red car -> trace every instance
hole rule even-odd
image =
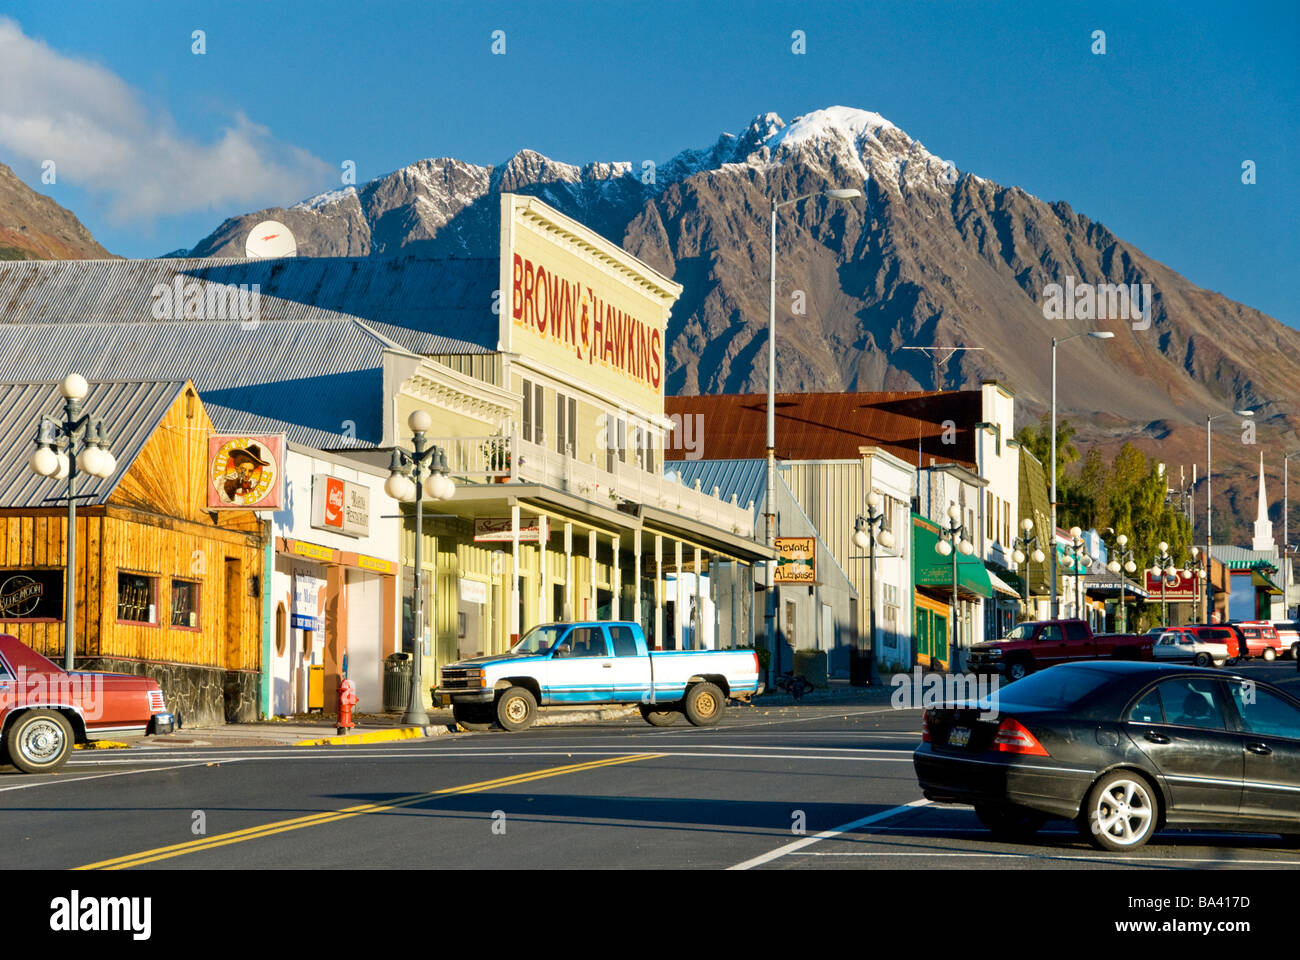
[[[1257,620],[1254,621],[1239,621],[1234,624],[1244,637],[1249,657],[1262,657],[1269,662],[1288,650],[1271,621]]]
[[[67,671],[12,636],[0,634],[0,763],[7,762],[26,773],[49,773],[57,770],[67,761],[75,744],[110,738],[172,733],[175,728],[175,717],[166,711],[162,689],[156,681],[140,676]]]

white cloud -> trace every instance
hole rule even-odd
[[[140,95],[113,72],[97,64],[58,53],[42,41],[26,36],[17,22],[0,16],[0,148],[10,157],[37,165],[54,160],[60,180],[106,197],[110,216],[122,222],[231,206],[250,208],[278,204],[316,192],[335,175],[331,167],[307,151],[275,142],[269,130],[239,113],[207,143],[181,132],[169,114],[147,110]]]

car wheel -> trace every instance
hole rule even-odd
[[[1194,660],[1194,664],[1201,667],[1205,667],[1210,665],[1212,661],[1210,655],[1204,652],[1196,654]]]
[[[688,690],[683,704],[684,712],[689,722],[696,726],[709,726],[717,724],[721,718],[724,708],[724,697],[719,687],[712,683],[702,682],[693,686]]]
[[[1300,641],[1292,644],[1290,651],[1291,659],[1294,661],[1300,661]]]
[[[653,726],[660,727],[666,727],[672,725],[680,715],[680,711],[675,709],[663,710],[642,706],[640,709],[641,715],[646,722]]]
[[[1030,673],[1031,669],[1028,663],[1022,660],[1018,660],[1010,663],[1007,667],[1006,674],[1009,680],[1013,681],[1022,679]]]
[[[1049,819],[1046,815],[1027,808],[1010,805],[999,805],[977,804],[975,808],[976,817],[998,839],[1010,841],[1024,841],[1034,836]]]
[[[11,725],[5,739],[5,748],[13,765],[25,773],[52,773],[62,767],[71,754],[74,744],[74,738],[71,726],[61,714],[52,710],[38,709],[23,713]]]
[[[526,688],[515,686],[507,689],[499,697],[496,704],[496,713],[497,721],[503,729],[514,732],[524,730],[533,724],[536,716],[537,705],[534,696]]]
[[[1263,652],[1263,657],[1266,662],[1273,662],[1276,657],[1276,652],[1274,648],[1270,646],[1265,648]]]
[[[1159,819],[1159,804],[1154,790],[1143,777],[1130,771],[1116,771],[1101,778],[1089,791],[1085,804],[1081,829],[1085,830],[1090,841],[1100,849],[1117,852],[1135,849],[1146,843],[1154,833]]]
[[[453,704],[453,715],[456,722],[463,728],[470,731],[484,731],[490,728],[492,721],[492,712],[490,707],[486,707],[471,705],[459,705]]]

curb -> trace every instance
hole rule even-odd
[[[73,749],[82,750],[113,749],[130,749],[132,745],[122,742],[121,741],[93,741],[75,744]]]
[[[582,721],[619,719],[634,716],[638,713],[638,707],[620,707],[616,708],[575,712],[550,714],[540,713],[533,726],[555,725]]]
[[[310,739],[295,741],[290,745],[297,746],[310,746],[368,744],[413,739],[447,734],[455,731],[446,726],[428,726],[424,727],[408,727]]]

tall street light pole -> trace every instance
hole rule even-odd
[[[1168,580],[1176,574],[1173,558],[1168,554],[1169,543],[1162,541],[1157,545],[1159,553],[1155,559],[1151,571],[1152,575],[1160,578],[1162,606],[1162,627],[1168,627],[1166,588]]]
[[[1194,591],[1193,600],[1193,616],[1198,615],[1202,591],[1208,591],[1206,565],[1197,545],[1190,548],[1191,559],[1184,570],[1184,574],[1193,580]]]
[[[1119,633],[1123,634],[1127,632],[1126,607],[1126,573],[1133,573],[1137,570],[1133,551],[1127,548],[1128,538],[1125,534],[1119,534],[1116,540],[1117,548],[1113,553],[1107,567],[1110,572],[1119,576],[1120,586]]]
[[[1057,367],[1056,352],[1058,345],[1083,337],[1090,337],[1096,339],[1111,339],[1116,335],[1111,331],[1094,331],[1061,338],[1053,337],[1051,359],[1051,431],[1050,446],[1051,468],[1051,528],[1049,535],[1051,546],[1051,619],[1059,619],[1058,582],[1058,565],[1055,538],[1057,526],[1057,489],[1056,444],[1057,422],[1056,410],[1057,380]]]
[[[1289,458],[1300,456],[1300,450],[1296,450],[1284,455],[1283,459],[1284,469],[1284,481],[1283,485],[1284,497],[1283,524],[1283,538],[1281,558],[1283,564],[1287,566],[1290,562],[1287,557],[1287,552],[1289,548],[1288,520],[1289,508],[1289,501],[1288,496],[1289,492],[1288,463]],[[1284,611],[1289,617],[1289,597],[1284,595]],[[1284,568],[1284,584],[1287,579],[1287,574],[1293,570],[1289,565]],[[1290,588],[1284,585],[1284,592]]]
[[[1211,423],[1216,420],[1229,414],[1206,415],[1207,432],[1206,495],[1206,505],[1207,525],[1206,536],[1207,544],[1206,557],[1207,573],[1210,569],[1210,563],[1212,552],[1213,535],[1212,530],[1212,442]],[[1253,417],[1254,413],[1253,409],[1236,409],[1233,414],[1244,417]],[[1208,598],[1209,581],[1207,580],[1207,605],[1206,622],[1211,620]]]
[[[64,669],[70,673],[74,669],[76,591],[76,501],[78,497],[76,485],[78,471],[103,479],[112,476],[118,465],[108,446],[103,420],[82,414],[82,403],[90,387],[82,375],[72,373],[62,381],[60,388],[65,404],[63,421],[45,415],[41,419],[36,449],[29,458],[29,468],[39,476],[67,480],[66,497],[53,497],[48,500],[67,499],[67,539],[65,578]],[[79,435],[84,440],[81,452],[77,455],[75,448]]]
[[[951,666],[956,664],[956,653],[959,643],[958,624],[959,608],[958,585],[958,555],[971,555],[974,551],[973,545],[963,537],[965,529],[961,522],[961,511],[956,504],[951,504],[947,512],[949,522],[947,526],[940,528],[941,538],[936,544],[936,550],[942,557],[952,556],[952,594],[951,639],[949,643],[948,661]]]
[[[876,645],[876,611],[875,596],[876,584],[875,567],[877,542],[887,549],[893,548],[894,540],[891,531],[884,527],[886,516],[882,510],[883,498],[879,492],[873,490],[867,497],[868,515],[856,517],[853,539],[858,549],[869,549],[869,610],[870,634],[868,650],[864,651],[855,648],[851,662],[851,685],[864,686],[870,682],[871,672],[871,663]]]
[[[1075,595],[1076,609],[1080,619],[1086,619],[1080,585],[1081,579],[1092,562],[1092,558],[1087,554],[1080,527],[1074,525],[1069,532],[1071,537],[1070,548],[1070,555],[1065,558],[1066,563],[1075,579]]]
[[[777,214],[780,209],[814,196],[822,196],[836,200],[847,200],[863,196],[858,189],[832,189],[805,194],[779,203],[773,198],[770,203],[769,317],[768,332],[768,369],[766,425],[765,540],[767,547],[773,547],[776,534],[776,516],[774,497],[776,473],[775,458],[775,412],[776,288],[776,236]],[[779,647],[775,633],[776,607],[774,565],[770,560],[767,565],[765,600],[765,628],[772,646],[774,675],[779,672]]]
[[[1018,567],[1025,564],[1027,558],[1031,558],[1036,563],[1042,563],[1045,558],[1043,551],[1039,548],[1037,536],[1032,534],[1034,524],[1032,518],[1024,518],[1022,522],[1023,536],[1015,538],[1013,545],[1013,553],[1012,558]],[[1023,590],[1023,603],[1022,620],[1029,619],[1029,574],[1027,564],[1021,575]]]
[[[414,593],[415,631],[411,688],[408,706],[401,722],[425,727],[429,721],[423,702],[422,681],[422,660],[424,632],[424,614],[422,582],[423,499],[448,500],[455,496],[455,486],[448,475],[448,465],[445,452],[436,445],[426,447],[426,436],[433,423],[428,411],[417,409],[408,416],[408,425],[413,433],[413,451],[395,445],[390,464],[390,474],[385,484],[385,490],[394,500],[415,502],[414,559]]]

